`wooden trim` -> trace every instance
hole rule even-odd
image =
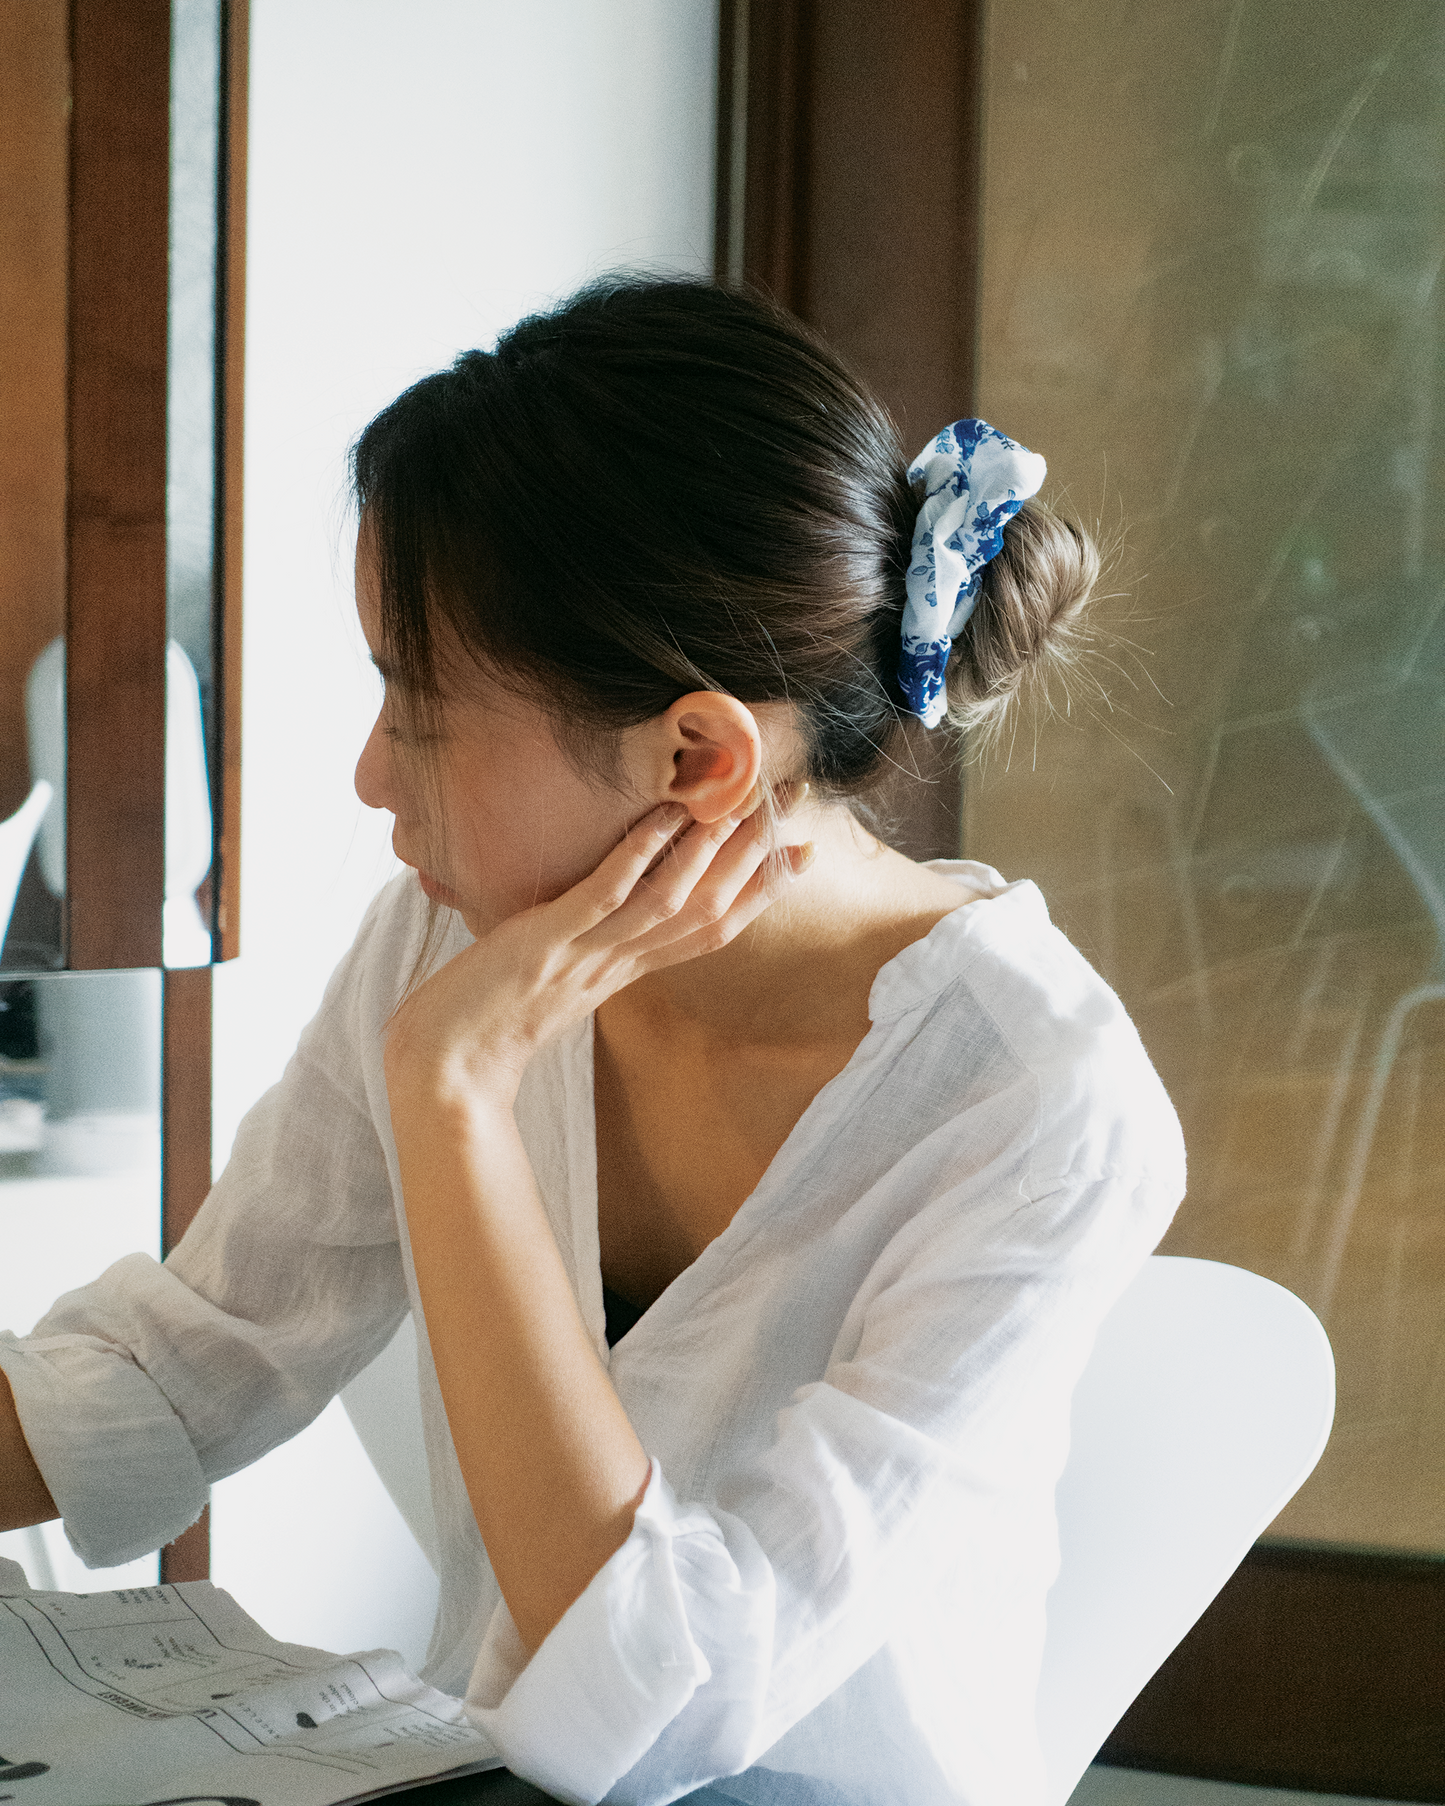
[[[813,195],[809,183],[812,115],[811,88],[814,0],[745,0],[733,31],[732,87],[744,96],[730,93],[730,119],[742,123],[743,145],[730,142],[730,209],[728,240],[733,270],[739,267],[737,240],[741,228],[741,273],[745,280],[769,293],[804,319],[809,319],[807,284]],[[741,171],[746,188],[740,205],[732,185]]]
[[[717,268],[720,281],[740,274],[823,332],[891,409],[908,451],[972,408],[977,328],[983,0],[726,0],[720,13]],[[909,732],[899,773],[880,787],[875,800],[890,842],[915,857],[957,856],[960,842],[961,782],[949,743],[920,729]],[[738,169],[746,172],[741,209],[735,190]]]
[[[69,275],[67,705],[67,963],[76,970],[161,965],[164,854],[166,589],[166,458],[170,16],[168,0],[72,0],[71,230]]]
[[[1445,1560],[1378,1552],[1265,1543],[1258,1546],[1120,1722],[1099,1756],[1105,1764],[1264,1786],[1405,1801],[1445,1802]]]
[[[214,946],[217,960],[230,960],[240,953],[242,597],[246,202],[248,124],[249,0],[224,0],[222,18],[222,156],[218,335],[216,544],[213,627],[216,753],[213,757],[216,833]]]
[[[26,680],[35,659],[50,641],[64,632],[66,455],[65,448],[69,30],[66,0],[12,0],[0,10],[0,321],[0,598],[0,819],[20,808],[31,789],[25,702]],[[30,940],[24,922],[16,939]]]
[[[746,196],[747,88],[748,29],[750,0],[720,0],[718,15],[718,93],[715,152],[714,279],[723,286],[738,287],[743,281],[743,225]]]
[[[212,1010],[211,967],[169,970],[163,974],[162,1221],[162,1249],[167,1255],[180,1240],[211,1188]]]
[[[163,976],[162,1194],[162,1250],[167,1256],[180,1240],[210,1191],[212,1155],[212,972],[211,967],[166,971]],[[161,1580],[168,1582],[209,1577],[209,1513],[207,1508],[198,1522],[161,1550]]]
[[[209,1504],[198,1520],[172,1542],[160,1549],[160,1579],[164,1583],[209,1579],[210,1573]]]

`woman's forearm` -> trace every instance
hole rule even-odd
[[[59,1513],[32,1455],[22,1431],[8,1379],[0,1372],[0,1531],[18,1529],[56,1518]]]
[[[524,1643],[534,1650],[627,1536],[648,1478],[649,1462],[585,1329],[510,1108],[427,1102],[399,1108],[392,1109],[409,1230],[427,1331],[462,1475],[501,1590]]]
[[[535,1649],[629,1535],[650,1465],[583,1324],[511,1110],[523,1075],[534,1055],[640,976],[724,946],[759,916],[779,892],[764,870],[768,839],[746,803],[757,787],[761,744],[754,728],[736,775],[737,812],[704,818],[686,804],[658,800],[591,873],[559,897],[505,917],[405,997],[388,1025],[384,1062],[405,1207],[424,1316],[459,1465],[500,1586],[524,1643]]]

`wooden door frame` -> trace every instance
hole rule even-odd
[[[756,283],[824,333],[894,410],[909,448],[974,405],[980,227],[984,0],[720,0],[716,268],[719,279]],[[1445,1560],[1262,1541],[1114,1730],[1099,1759],[1109,1764],[1247,1783],[1415,1801],[1445,1802]],[[895,789],[899,845],[918,856],[958,851],[961,787],[925,736],[918,753],[931,782]]]
[[[978,76],[980,6],[973,0],[720,0],[715,269],[721,280],[744,281],[768,293],[823,333],[889,407],[908,451],[921,447],[942,425],[968,412],[974,387],[979,159]],[[874,796],[892,843],[915,858],[958,857],[962,777],[944,736],[909,727],[899,771]],[[927,180],[921,179],[919,120],[928,120]]]
[[[68,309],[66,710],[66,965],[77,970],[160,967],[164,886],[166,590],[166,470],[170,115],[170,0],[71,0],[70,261]]]
[[[211,762],[216,827],[213,878],[213,943],[217,962],[231,960],[240,954],[241,724],[242,670],[242,553],[243,549],[245,316],[249,89],[249,0],[221,0],[221,95],[222,117],[217,343],[215,578],[212,623],[216,747]]]

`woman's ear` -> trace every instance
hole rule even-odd
[[[743,810],[758,784],[762,767],[762,744],[758,724],[751,710],[729,694],[701,691],[679,698],[654,725],[661,733],[656,750],[671,766],[665,782],[665,800],[683,803],[698,822],[712,822]]]

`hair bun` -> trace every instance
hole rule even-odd
[[[946,684],[951,718],[964,728],[994,729],[1022,688],[1048,688],[1050,678],[1067,670],[1077,656],[1082,639],[1081,618],[1102,567],[1099,551],[1089,534],[1035,498],[1027,501],[1005,528],[1001,550],[983,570],[978,602],[949,662]]]

